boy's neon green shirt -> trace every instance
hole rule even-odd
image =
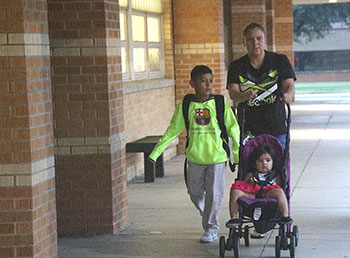
[[[220,136],[221,131],[217,120],[215,102],[213,97],[202,103],[191,101],[189,107],[189,128],[188,132],[189,136],[189,143],[186,152],[186,156],[189,161],[199,164],[212,164],[226,162],[228,159],[227,155],[223,147],[222,140]],[[169,126],[163,136],[156,145],[149,157],[155,161],[172,141],[181,134],[182,131],[186,128],[182,110],[183,100],[177,105]],[[228,135],[232,140],[232,150],[234,162],[238,164],[239,140],[239,126],[231,108],[226,100],[225,101],[224,121]]]

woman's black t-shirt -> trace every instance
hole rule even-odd
[[[290,78],[296,79],[294,71],[286,55],[265,51],[265,56],[262,66],[257,70],[250,64],[248,54],[236,60],[231,63],[228,71],[227,84],[235,83],[240,85],[240,90],[245,91],[252,88],[257,94],[256,98],[247,102],[243,102],[238,105],[238,120],[242,124],[242,113],[243,107],[245,104],[245,113],[244,132],[249,132],[254,135],[258,135],[264,133],[270,134],[276,136],[281,135],[286,133],[286,115],[285,106],[281,99],[282,87],[281,81]]]

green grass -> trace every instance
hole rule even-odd
[[[350,93],[350,83],[349,81],[346,81],[342,82],[296,82],[295,84],[296,90],[296,94],[308,94],[329,93]]]

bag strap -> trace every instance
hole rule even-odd
[[[229,165],[232,172],[236,171],[235,170],[235,165],[231,162],[230,157],[230,149],[228,144],[229,142],[228,136],[226,128],[224,121],[224,114],[225,110],[224,97],[223,95],[214,95],[215,102],[216,108],[216,115],[221,132],[220,136],[222,140],[223,144],[223,147],[229,159]]]
[[[189,132],[188,134],[189,126],[188,114],[190,102],[194,99],[194,94],[188,94],[184,96],[183,101],[182,110],[185,124],[186,128],[186,134],[187,132],[186,139],[186,146],[185,148],[187,149],[189,142]],[[187,166],[188,168],[187,158],[185,158],[184,165],[184,178],[187,189],[188,188],[187,181]]]
[[[189,122],[188,115],[190,102],[194,100],[195,99],[195,95],[193,94],[188,94],[184,96],[183,100],[182,111],[186,128],[187,133],[186,138],[186,147],[184,148],[187,148],[189,143],[189,136],[188,132],[189,128]]]

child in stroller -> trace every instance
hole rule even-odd
[[[278,234],[275,239],[275,254],[276,258],[280,258],[281,250],[290,250],[290,257],[295,258],[295,248],[298,244],[298,228],[295,224],[292,228],[293,221],[289,214],[290,182],[289,159],[289,135],[287,141],[286,148],[282,146],[276,137],[267,134],[263,134],[250,139],[241,146],[238,179],[231,187],[230,204],[230,213],[231,219],[225,224],[229,229],[229,235],[226,242],[224,235],[220,237],[219,248],[221,258],[224,258],[225,251],[234,250],[234,258],[239,258],[240,252],[240,238],[244,238],[246,246],[249,246],[249,234],[250,228],[254,228],[258,233],[263,234],[275,228],[277,223],[279,226]]]
[[[229,207],[231,220],[226,223],[226,227],[232,227],[240,225],[242,222],[238,215],[239,208],[238,199],[241,198],[249,198],[254,199],[255,197],[266,198],[273,198],[277,200],[278,207],[281,214],[281,223],[291,224],[292,220],[289,215],[287,199],[283,190],[280,186],[281,182],[281,176],[276,171],[274,167],[276,163],[276,156],[271,145],[267,143],[262,143],[253,150],[249,158],[249,171],[253,171],[246,174],[244,181],[238,180],[231,186]]]

